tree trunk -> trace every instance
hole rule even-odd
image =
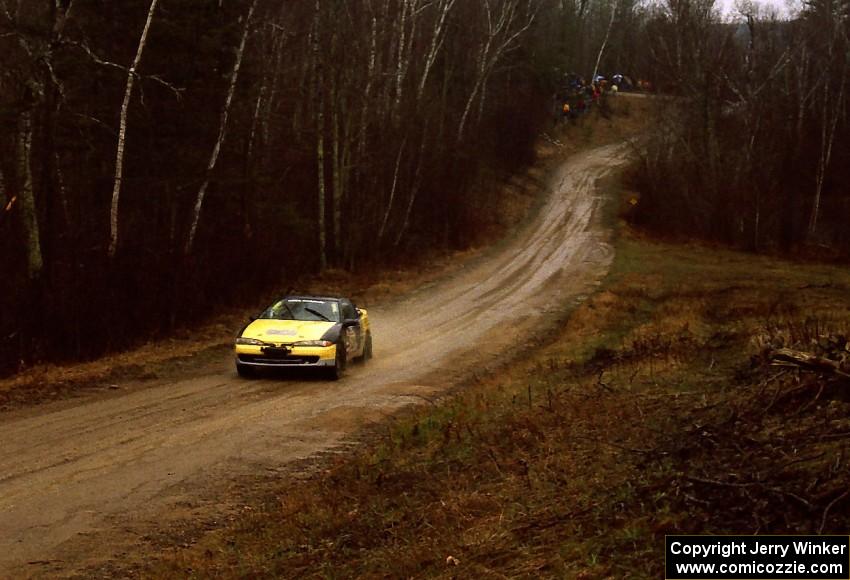
[[[127,125],[127,117],[137,70],[143,54],[148,34],[156,9],[159,0],[152,0],[133,62],[128,72],[124,96],[120,116],[118,142],[116,152],[115,172],[110,213],[110,238],[108,254],[111,259],[117,251],[118,239],[118,218],[119,202],[123,177],[123,164]]]
[[[340,128],[338,94],[336,76],[334,76],[331,87],[331,96],[330,100],[332,109],[332,160],[333,183],[332,206],[333,230],[333,261],[336,263],[341,255],[341,234],[343,187],[340,148]]]
[[[241,211],[243,239],[251,238],[250,199],[255,198],[257,186],[257,171],[258,163],[255,157],[255,149],[258,139],[257,130],[262,104],[266,94],[266,75],[264,75],[262,84],[255,105],[249,137],[246,146],[246,151],[244,163],[244,184],[241,190],[240,213]],[[261,130],[259,137],[261,140],[263,134]],[[260,145],[264,147],[264,142],[260,140]]]
[[[253,0],[246,16],[241,38],[230,80],[227,94],[221,114],[218,136],[209,161],[202,184],[198,191],[193,209],[192,221],[184,250],[185,255],[190,254],[192,248],[198,225],[203,203],[212,173],[216,166],[221,147],[226,135],[228,117],[240,71],[247,39],[253,14],[257,4],[257,0]]]
[[[816,233],[820,209],[822,193],[827,171],[830,165],[837,126],[839,120],[843,113],[845,87],[847,75],[846,68],[842,72],[841,84],[836,97],[834,111],[829,119],[829,83],[825,81],[824,88],[823,123],[821,137],[821,152],[816,173],[816,189],[808,229],[808,236],[813,239]]]
[[[7,193],[5,183],[5,177],[3,171],[2,166],[0,166],[0,206],[5,206],[3,211],[7,211],[11,210],[12,206],[10,205],[10,201],[7,197]]]
[[[342,194],[341,199],[342,208],[341,213],[346,207],[350,208],[351,204],[349,199],[351,160],[351,153],[353,142],[352,127],[354,120],[348,115],[345,120],[343,132],[343,144],[340,163],[341,185]],[[350,228],[346,228],[340,227],[340,238],[350,233]],[[343,244],[343,251],[347,244]],[[345,219],[342,223],[345,224]]]
[[[55,176],[60,205],[62,210],[62,218],[66,229],[70,223],[70,217],[68,203],[67,186],[66,188],[64,173],[61,166],[61,162],[58,151],[54,151],[54,158]]]
[[[274,57],[271,67],[271,85],[265,100],[265,113],[261,117],[263,151],[261,156],[260,167],[263,168],[266,166],[270,149],[270,125],[269,120],[272,116],[275,109],[275,105],[278,91],[280,63],[283,50],[282,46],[285,41],[285,35],[280,34],[278,39],[274,44]],[[304,58],[305,67],[309,67],[309,59]],[[299,84],[301,86],[310,86],[309,82]],[[310,76],[305,72],[304,77]],[[303,88],[301,88],[302,94],[303,96]]]
[[[528,19],[512,34],[511,27],[515,24],[519,2],[515,0],[507,0],[501,4],[501,10],[496,19],[491,12],[489,2],[484,2],[488,30],[479,52],[476,78],[462,114],[456,136],[456,144],[462,142],[467,121],[476,98],[485,86],[491,73],[498,62],[511,47],[516,40],[529,29],[535,17],[535,13],[528,14]],[[483,99],[479,106],[483,110]]]
[[[426,57],[424,69],[422,73],[417,91],[417,103],[420,102],[431,70],[436,60],[436,58],[443,43],[443,31],[446,19],[456,0],[444,0],[437,23],[435,27],[427,57]]]
[[[406,144],[406,137],[402,142],[397,154],[390,195],[378,234],[378,241],[380,242],[383,238],[386,226],[393,207],[395,195],[397,188],[399,170],[404,148]]]
[[[474,82],[472,93],[471,91],[460,120],[456,137],[456,143],[460,144],[463,140],[466,123],[472,106],[480,88],[481,82],[480,78]]]
[[[427,125],[423,127],[422,138],[418,153],[416,168],[414,174],[413,182],[405,211],[403,222],[397,234],[393,244],[396,248],[400,243],[409,225],[410,218],[416,199],[421,182],[423,160],[425,156],[425,146],[427,139]]]
[[[367,73],[366,84],[364,91],[363,105],[361,112],[361,123],[358,136],[359,140],[358,155],[362,161],[365,153],[368,123],[368,112],[370,100],[372,95],[373,79],[376,67],[377,53],[377,18],[373,15],[371,21],[371,34],[370,49]]]
[[[323,91],[324,77],[323,64],[320,56],[319,41],[321,0],[316,0],[315,9],[313,51],[314,62],[316,69],[315,101],[317,109],[316,146],[318,190],[317,208],[318,214],[317,224],[318,228],[319,254],[319,270],[324,271],[327,267],[326,238],[325,199],[326,194],[324,136],[325,127],[324,116],[324,96]]]
[[[591,78],[591,82],[595,82],[596,77],[598,72],[598,68],[605,49],[610,36],[618,5],[618,1],[616,0],[612,3],[611,15],[602,44],[598,52],[593,72]]]
[[[38,223],[37,211],[34,196],[33,181],[31,163],[32,135],[32,111],[25,111],[20,114],[18,121],[17,156],[17,169],[18,173],[21,219],[23,227],[27,252],[27,278],[33,280],[39,277],[43,268],[43,261]]]
[[[401,0],[402,5],[402,9],[398,27],[398,37],[397,58],[395,76],[395,96],[392,113],[393,122],[397,124],[399,110],[402,97],[403,87],[403,81],[406,69],[406,45],[407,21],[409,10],[411,13],[414,7],[410,5],[411,0]]]

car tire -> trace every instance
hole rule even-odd
[[[345,342],[341,340],[336,346],[336,356],[333,367],[330,368],[329,373],[331,380],[339,380],[344,375],[347,361]]]
[[[370,332],[367,333],[366,342],[363,353],[362,357],[362,361],[365,362],[373,358],[373,354],[372,337]]]
[[[372,339],[370,331],[366,336],[365,344],[364,345],[362,354],[354,360],[359,364],[362,364],[372,358]]]
[[[255,373],[255,369],[247,365],[236,363],[236,367],[237,373],[240,377],[245,378],[255,378],[256,374]]]

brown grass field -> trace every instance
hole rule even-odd
[[[450,397],[402,414],[374,429],[370,445],[328,462],[310,476],[280,479],[273,492],[226,526],[209,533],[188,547],[171,550],[143,572],[152,577],[460,577],[659,578],[662,574],[665,533],[839,533],[850,528],[850,468],[845,457],[850,437],[850,385],[847,381],[768,364],[763,355],[767,344],[807,349],[825,336],[847,335],[850,318],[850,271],[833,266],[798,263],[699,245],[660,243],[619,223],[616,262],[602,290],[579,307],[557,333],[528,337],[529,350],[497,371],[469,382]],[[606,186],[628,208],[629,194],[614,177]]]

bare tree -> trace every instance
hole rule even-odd
[[[30,111],[23,111],[18,118],[17,169],[20,183],[19,204],[26,241],[27,253],[27,277],[31,280],[36,279],[41,273],[43,266],[43,261],[37,213],[34,194],[31,161],[32,139],[32,123]]]
[[[315,71],[315,90],[314,97],[316,105],[316,149],[317,171],[317,223],[319,247],[319,270],[325,270],[327,266],[326,218],[325,214],[326,210],[325,147],[325,117],[324,90],[325,75],[323,61],[320,52],[321,14],[321,0],[316,0],[312,46]]]
[[[390,192],[390,194],[386,206],[378,233],[378,241],[382,240],[384,235],[388,220],[392,211],[399,180],[399,171],[404,150],[406,143],[406,139],[402,141],[397,153]]]
[[[591,80],[595,82],[598,72],[600,63],[611,33],[618,7],[618,1],[614,0],[611,6],[611,12],[610,16],[604,37],[599,49],[591,78]]]
[[[455,4],[456,0],[440,0],[437,4],[438,13],[432,33],[429,48],[425,58],[423,70],[420,77],[416,98],[418,104],[421,100],[431,71],[444,42],[445,34],[444,35],[446,21],[449,14]]]
[[[29,71],[21,76],[22,93],[19,98],[19,110],[15,127],[15,157],[17,173],[19,203],[27,250],[27,278],[31,280],[39,277],[44,266],[43,246],[33,173],[33,135],[39,133],[52,138],[54,114],[62,102],[63,85],[56,73],[54,62],[54,52],[64,39],[64,28],[74,4],[73,0],[66,3],[49,4],[41,34],[37,33],[38,27],[22,20],[20,3],[16,3],[14,11],[10,9],[7,0],[0,0],[0,12],[10,30],[0,36],[14,39],[14,43],[20,51],[21,65]],[[64,211],[65,203],[63,188],[60,182],[58,196]],[[55,152],[49,151],[45,157],[52,160],[56,157]],[[0,79],[0,90],[4,87]],[[58,176],[58,162],[55,167]]]
[[[494,7],[494,0],[483,0],[486,19],[486,30],[477,54],[476,71],[474,82],[459,122],[456,138],[457,143],[462,142],[469,113],[476,99],[488,80],[495,66],[504,55],[514,47],[517,39],[529,29],[535,19],[535,12],[531,4],[524,15],[519,14],[522,0],[505,0]]]
[[[128,71],[123,101],[120,114],[118,140],[116,151],[115,171],[113,185],[112,199],[110,213],[110,237],[108,255],[114,257],[118,244],[118,219],[119,203],[123,178],[123,168],[127,127],[127,117],[137,70],[139,66],[146,44],[147,38],[159,0],[152,0],[150,5],[145,23],[139,42],[134,59]]]
[[[360,121],[360,129],[358,133],[359,144],[358,147],[358,156],[362,159],[365,153],[369,112],[369,107],[372,97],[377,67],[377,61],[379,54],[377,43],[378,39],[378,21],[375,13],[370,13],[370,39],[367,68],[364,88]],[[372,7],[371,0],[367,0],[367,7],[371,10]]]
[[[216,166],[222,145],[226,136],[228,119],[232,102],[239,76],[246,44],[249,33],[253,15],[257,4],[257,0],[253,0],[245,17],[241,36],[229,82],[226,98],[221,113],[218,135],[207,166],[204,178],[197,194],[193,208],[192,219],[186,243],[183,252],[188,255],[191,251],[195,237],[205,196],[209,185],[210,178]]]
[[[822,24],[829,30],[826,51],[826,66],[820,76],[820,150],[815,173],[815,190],[813,197],[807,232],[811,239],[816,235],[821,205],[821,201],[826,174],[831,163],[837,128],[840,120],[846,113],[845,91],[847,82],[848,71],[847,52],[848,48],[847,31],[844,21],[845,17],[832,3],[828,2],[816,7],[820,20],[827,20]]]

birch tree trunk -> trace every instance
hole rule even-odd
[[[240,201],[240,210],[242,221],[242,232],[245,239],[251,237],[251,220],[250,201],[256,193],[257,185],[256,169],[258,165],[254,152],[256,143],[258,139],[257,130],[261,108],[266,92],[266,85],[267,75],[263,75],[263,80],[254,109],[251,127],[246,147],[246,152],[244,162],[244,174],[245,186],[241,188]],[[262,131],[258,138],[262,140]],[[260,145],[265,145],[261,140]]]
[[[362,159],[365,153],[368,123],[368,113],[370,100],[371,100],[374,75],[376,69],[377,51],[377,18],[373,15],[371,19],[371,31],[370,50],[368,64],[366,83],[361,114],[361,123],[358,136],[359,140],[358,152],[358,156]]]
[[[257,134],[257,127],[259,120],[261,108],[266,92],[265,75],[255,104],[247,145],[246,164],[250,166],[253,165],[254,151]]]
[[[265,92],[268,74],[271,74],[271,85],[268,90],[268,94],[265,100],[264,114],[261,119],[262,135],[262,143],[266,146],[261,157],[264,166],[267,157],[270,132],[270,125],[269,120],[274,112],[276,103],[280,73],[281,52],[283,52],[282,45],[285,39],[285,35],[280,35],[280,39],[274,44],[274,58],[271,67],[271,72],[266,74],[263,85],[263,89]]]
[[[253,14],[257,4],[257,0],[253,0],[246,16],[241,38],[232,72],[224,105],[221,114],[218,136],[208,163],[203,181],[198,191],[193,209],[192,220],[185,247],[183,252],[187,255],[191,252],[198,225],[203,203],[212,173],[216,166],[222,144],[225,138],[229,113],[236,87],[252,20]]]
[[[443,43],[444,37],[443,33],[445,22],[449,13],[457,0],[443,0],[439,17],[435,26],[426,60],[417,91],[417,103],[420,102],[431,70],[435,62]]]
[[[18,120],[17,161],[21,218],[23,226],[27,251],[27,277],[31,280],[38,278],[43,268],[43,261],[38,223],[37,211],[34,196],[31,160],[32,138],[32,112],[27,110],[21,113]]]
[[[490,45],[492,38],[488,38],[483,46],[479,62],[479,69],[477,73],[473,88],[468,98],[459,123],[456,139],[456,143],[460,143],[463,139],[466,124],[470,111],[477,96],[484,76],[487,72],[486,67]]]
[[[333,260],[337,261],[341,253],[341,234],[342,212],[343,188],[340,149],[340,126],[339,111],[340,107],[336,74],[331,86],[331,96],[330,100],[332,109],[331,115],[332,149],[332,174],[333,191],[332,196],[333,242]]]
[[[416,93],[416,106],[419,108],[429,75],[443,44],[445,22],[456,0],[443,0],[438,7],[438,12],[425,61]],[[405,209],[402,224],[394,239],[393,246],[398,247],[408,227],[412,211],[421,183],[421,175],[428,130],[427,122],[423,129],[411,188]],[[445,104],[445,82],[443,88],[443,107]],[[389,215],[388,211],[382,225],[382,230]]]
[[[394,122],[398,122],[398,114],[402,97],[403,87],[403,80],[406,68],[406,61],[405,57],[406,51],[406,40],[408,12],[412,12],[411,0],[401,0],[402,8],[398,29],[398,35],[397,58],[395,76],[395,97],[393,105],[392,116]]]
[[[62,212],[62,218],[66,228],[70,222],[70,217],[68,203],[68,195],[65,180],[64,173],[61,166],[61,160],[58,151],[54,151],[54,163],[57,188],[57,193],[59,197],[60,205]]]
[[[618,0],[615,0],[612,5],[611,14],[603,41],[598,52],[592,76],[591,77],[591,82],[595,82],[600,62],[610,36],[610,33],[612,29],[618,6]]]
[[[428,128],[426,124],[423,128],[422,137],[419,148],[416,167],[410,193],[406,207],[402,224],[395,238],[393,245],[397,247],[400,243],[408,227],[411,214],[418,192],[421,182],[423,160],[425,156],[425,145],[427,140]]]
[[[315,6],[313,52],[314,64],[316,69],[315,80],[315,99],[317,110],[317,116],[316,131],[317,135],[316,144],[318,195],[317,203],[318,217],[317,221],[319,244],[319,269],[323,272],[327,267],[326,236],[325,199],[326,194],[324,136],[325,127],[324,116],[324,72],[319,47],[321,0],[316,0]]]
[[[392,76],[393,58],[396,53],[398,44],[398,35],[388,31],[385,36],[389,39],[385,41],[386,49],[383,46],[379,49],[386,53],[381,58],[379,65],[379,78],[384,77],[380,85],[380,94],[377,95],[380,99],[377,109],[383,116],[384,121],[387,125],[392,122],[393,102],[393,89]],[[384,26],[390,26],[389,4],[389,0],[385,0],[382,17]]]
[[[350,187],[351,153],[353,146],[353,140],[352,127],[354,124],[354,120],[351,116],[347,116],[345,121],[344,130],[345,137],[342,150],[340,171],[344,196],[348,195]],[[345,234],[347,237],[348,243],[343,244],[340,249],[340,260],[344,265],[347,261],[346,252],[351,249],[351,229],[347,228]],[[352,205],[349,201],[348,205],[349,209]],[[342,203],[346,203],[345,197]]]
[[[145,47],[148,34],[159,0],[152,0],[133,62],[128,72],[123,101],[120,114],[118,140],[116,152],[115,172],[110,213],[110,240],[108,250],[108,254],[110,258],[114,257],[118,244],[118,219],[119,203],[123,177],[123,165],[127,124],[127,117],[135,80],[136,72],[141,60]]]
[[[831,162],[832,153],[838,122],[844,111],[844,95],[848,71],[846,63],[842,62],[840,86],[834,99],[834,107],[830,107],[831,82],[829,78],[824,78],[823,93],[821,140],[821,150],[816,171],[816,187],[808,227],[808,237],[813,238],[816,234],[819,217],[822,193],[827,171]],[[835,40],[830,43],[829,56],[829,62],[833,62]]]
[[[378,234],[379,243],[383,238],[387,223],[393,207],[395,195],[397,188],[400,165],[403,153],[406,143],[406,137],[402,142],[397,154],[390,195]]]
[[[512,47],[514,43],[523,33],[529,29],[535,18],[535,13],[529,14],[527,19],[515,32],[510,31],[515,22],[519,0],[507,0],[501,4],[501,11],[496,19],[491,11],[490,0],[485,0],[484,4],[487,24],[487,33],[479,52],[477,73],[473,88],[468,98],[460,120],[456,137],[456,143],[460,143],[463,139],[465,129],[468,118],[475,101],[489,77],[493,69],[498,62]],[[483,102],[479,105],[483,107]]]

